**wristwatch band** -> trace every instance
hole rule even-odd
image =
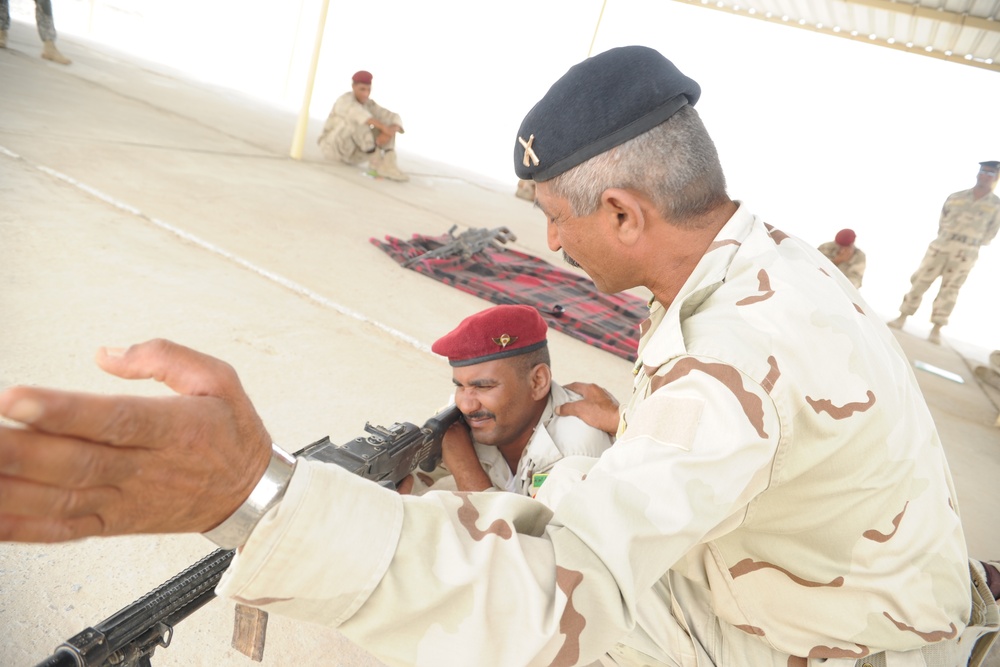
[[[231,515],[215,528],[202,534],[207,538],[224,549],[233,549],[243,545],[249,538],[252,531],[263,516],[282,499],[294,469],[295,458],[273,443],[271,457],[263,476],[244,503]]]

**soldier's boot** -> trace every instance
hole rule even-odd
[[[941,331],[942,325],[935,324],[932,329],[928,336],[928,341],[934,344],[941,344]]]
[[[0,30],[0,48],[7,48],[7,30]]]
[[[388,179],[401,182],[405,182],[410,180],[409,176],[399,169],[396,162],[396,155],[394,150],[390,149],[388,150],[383,150],[377,169],[378,175]]]
[[[908,316],[902,314],[897,318],[887,323],[890,328],[901,330],[903,327]]]
[[[63,55],[56,47],[54,42],[51,40],[47,40],[43,42],[43,50],[41,56],[43,58],[54,62],[58,64],[67,65],[71,64],[71,60]]]

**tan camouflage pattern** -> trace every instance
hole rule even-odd
[[[853,254],[850,259],[836,266],[848,279],[856,289],[860,289],[863,281],[863,277],[866,267],[866,257],[865,253],[855,246]],[[821,244],[817,249],[832,262],[842,247],[832,241]]]
[[[941,278],[940,288],[932,306],[931,323],[942,326],[946,325],[957,301],[958,293],[978,259],[979,247],[989,245],[1000,229],[1000,197],[991,193],[977,200],[971,189],[952,194],[947,199],[942,210],[937,237],[930,244],[917,270],[911,277],[911,289],[903,298],[900,308],[901,315],[913,315],[919,308],[923,295],[937,278]]]
[[[530,496],[534,494],[532,483],[533,475],[548,473],[557,462],[568,456],[597,457],[612,445],[612,439],[610,435],[585,423],[577,417],[555,415],[555,408],[570,401],[580,400],[581,396],[552,381],[546,406],[532,435],[522,454],[516,471],[512,473],[509,466],[497,447],[473,443],[478,457],[495,491],[508,491]],[[445,466],[441,465],[429,473],[418,470],[411,475],[414,479],[411,494],[420,495],[430,490],[456,490],[454,479]]]
[[[399,115],[380,106],[369,98],[364,105],[358,102],[353,92],[348,91],[336,100],[326,121],[317,142],[325,157],[330,160],[337,160],[350,164],[356,164],[369,160],[376,148],[375,137],[379,131],[369,128],[367,121],[373,118],[386,125],[396,124],[402,126],[402,121]],[[394,148],[395,136],[383,148],[390,151]]]
[[[954,650],[972,609],[970,573],[954,488],[935,427],[906,359],[886,327],[845,280],[832,277],[815,249],[762,223],[740,206],[669,307],[654,302],[640,345],[633,395],[623,408],[619,440],[597,460],[567,459],[555,467],[538,498],[563,471],[572,469],[576,482],[555,486],[545,503],[515,494],[434,492],[407,498],[331,466],[300,460],[283,501],[265,517],[222,580],[219,593],[274,612],[333,626],[390,665],[585,665],[589,664],[762,666],[853,665],[855,660],[888,649],[896,664],[921,664],[927,647]]]

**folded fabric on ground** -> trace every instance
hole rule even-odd
[[[523,304],[535,307],[551,328],[634,362],[636,357],[640,323],[648,317],[647,303],[641,299],[627,294],[609,295],[600,293],[588,278],[555,267],[540,258],[511,249],[488,246],[466,258],[461,255],[420,259],[409,263],[408,268],[496,304]],[[415,235],[408,241],[386,235],[384,242],[373,237],[369,240],[401,265],[454,239],[451,235],[427,236]]]

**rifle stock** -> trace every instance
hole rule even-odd
[[[35,667],[150,667],[150,660],[156,648],[170,646],[174,625],[215,598],[215,588],[234,556],[235,551],[218,549],[103,621],[71,637]],[[351,472],[385,486],[392,488],[417,467],[431,471],[441,459],[441,443],[444,433],[460,416],[458,409],[453,405],[429,418],[421,428],[409,422],[395,423],[389,427],[365,424],[367,434],[342,445],[333,444],[327,436],[300,450],[296,456],[337,464]]]

